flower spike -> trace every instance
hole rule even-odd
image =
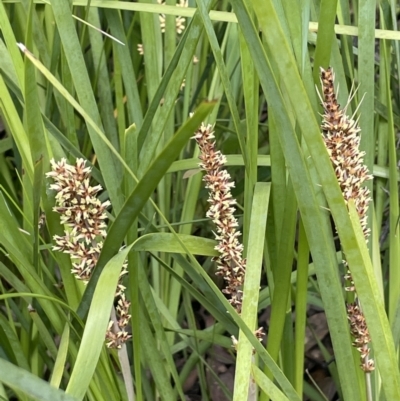
[[[53,250],[69,254],[72,261],[72,268],[71,273],[79,280],[87,284],[97,263],[106,235],[107,224],[104,222],[107,218],[106,209],[111,205],[109,201],[101,202],[96,196],[103,188],[99,185],[92,187],[90,184],[91,168],[86,166],[85,159],[77,159],[75,165],[69,165],[64,157],[59,163],[51,159],[52,170],[45,175],[54,181],[49,188],[56,191],[56,206],[52,209],[61,215],[60,221],[66,228],[64,236],[55,235]],[[118,348],[131,337],[125,330],[130,318],[129,312],[130,302],[125,299],[124,291],[125,287],[119,282],[115,295],[118,300],[118,305],[116,309],[117,321],[111,321],[106,333],[107,347]],[[127,272],[127,265],[125,262],[120,275],[120,280]]]
[[[372,178],[363,162],[364,152],[360,151],[360,128],[357,121],[346,115],[346,107],[342,109],[337,100],[334,85],[334,74],[331,68],[325,70],[321,67],[320,72],[322,88],[321,102],[324,110],[321,128],[324,141],[346,204],[351,199],[353,200],[357,211],[366,241],[371,233],[367,223],[367,212],[371,198],[369,190],[364,183]],[[362,311],[360,303],[357,297],[356,289],[347,262],[343,261],[348,271],[344,278],[351,284],[345,287],[346,291],[353,292],[355,301],[347,305],[347,313],[350,325],[350,330],[354,340],[353,344],[360,353],[361,367],[367,373],[374,370],[374,362],[369,357],[369,344],[371,340],[365,318]]]

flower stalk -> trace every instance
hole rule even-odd
[[[322,97],[321,101],[324,110],[322,124],[322,135],[346,204],[351,199],[353,200],[359,217],[364,236],[367,242],[370,232],[367,223],[367,212],[371,198],[369,190],[364,183],[372,178],[363,162],[364,152],[360,151],[360,128],[357,121],[346,115],[346,107],[342,109],[337,100],[334,85],[334,74],[331,68],[325,70],[321,68]],[[371,340],[367,326],[347,262],[343,261],[347,271],[345,278],[350,284],[344,289],[354,294],[354,301],[347,305],[347,313],[350,325],[350,331],[354,340],[353,345],[360,352],[361,368],[367,373],[374,371],[374,361],[369,358],[369,344]]]
[[[55,242],[53,250],[69,254],[72,261],[72,273],[76,279],[80,280],[87,284],[95,268],[103,246],[103,242],[107,234],[106,231],[107,225],[105,221],[107,218],[106,209],[112,204],[108,201],[102,203],[96,196],[103,188],[99,185],[92,187],[90,184],[91,168],[86,166],[86,161],[78,158],[75,165],[69,165],[64,157],[58,162],[51,160],[52,170],[45,175],[55,181],[49,188],[57,192],[55,197],[56,205],[53,210],[61,215],[60,221],[66,228],[63,236],[55,235],[53,238]],[[131,337],[126,330],[130,317],[129,312],[130,302],[125,299],[125,288],[121,281],[122,277],[127,273],[127,264],[123,265],[115,295],[117,299],[116,314],[116,320],[111,320],[106,333],[107,346],[111,348],[119,348]]]

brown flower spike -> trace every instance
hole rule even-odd
[[[325,70],[321,68],[321,81],[323,94],[321,99],[324,112],[321,127],[324,141],[327,149],[346,203],[352,198],[359,216],[365,239],[367,240],[370,233],[367,223],[367,212],[369,203],[371,199],[369,189],[364,186],[365,181],[372,179],[367,168],[363,163],[364,152],[359,150],[360,138],[360,128],[357,121],[346,115],[346,108],[341,109],[336,97],[334,85],[334,74],[331,68]],[[347,310],[351,333],[354,338],[353,344],[360,353],[361,367],[365,372],[371,372],[374,368],[374,362],[369,357],[369,344],[371,340],[366,322],[356,294],[356,289],[349,270],[344,278],[352,284],[344,289],[355,293],[355,301],[347,305]],[[344,262],[346,268],[348,263]]]
[[[102,202],[95,196],[103,189],[100,185],[94,187],[90,186],[90,178],[91,168],[85,166],[86,162],[82,159],[77,159],[75,165],[69,165],[64,157],[60,162],[51,161],[52,171],[45,175],[55,181],[49,188],[57,192],[55,199],[57,206],[52,209],[61,215],[60,221],[66,228],[64,236],[55,235],[54,240],[56,244],[53,249],[70,255],[73,265],[71,272],[78,279],[87,284],[97,263],[106,235],[106,210],[110,205],[110,201]],[[116,310],[117,322],[111,321],[106,334],[107,346],[111,348],[120,348],[130,337],[125,329],[130,319],[129,311],[130,303],[126,300],[124,294],[125,288],[120,281],[114,294],[118,299]],[[124,264],[120,278],[127,273],[127,266]]]
[[[239,224],[234,216],[236,200],[232,198],[231,189],[234,185],[228,172],[222,167],[226,162],[226,158],[221,152],[216,150],[213,132],[213,126],[207,125],[203,123],[196,133],[194,137],[200,149],[200,154],[199,158],[201,162],[199,165],[206,173],[203,178],[210,195],[208,201],[210,205],[207,215],[214,223],[216,227],[215,239],[219,242],[215,249],[219,251],[220,255],[215,259],[217,263],[217,275],[222,275],[226,283],[226,288],[222,291],[229,296],[230,302],[240,314],[242,301],[242,289],[246,264],[246,260],[242,258],[243,247],[238,238],[241,234],[236,228]]]

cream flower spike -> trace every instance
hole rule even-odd
[[[56,205],[53,210],[61,215],[60,221],[66,228],[64,236],[55,235],[53,250],[69,254],[72,261],[72,268],[71,272],[76,278],[87,284],[90,279],[95,268],[103,246],[103,242],[107,234],[106,229],[108,225],[104,222],[107,218],[106,209],[111,205],[109,201],[101,202],[96,196],[102,189],[101,185],[90,186],[91,167],[86,167],[85,159],[77,159],[75,165],[69,165],[64,157],[57,163],[53,158],[50,162],[52,170],[45,175],[54,181],[49,188],[57,192],[55,197]],[[120,282],[117,287],[115,296],[119,300],[116,308],[117,322],[111,321],[106,334],[107,346],[114,348],[118,348],[131,337],[126,330],[130,317],[129,312],[130,304],[125,298],[124,292],[125,288]],[[120,280],[127,272],[127,265],[125,262],[120,275]]]

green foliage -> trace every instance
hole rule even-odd
[[[0,400],[184,400],[186,380],[195,370],[203,400],[212,400],[211,383],[217,382],[229,400],[301,400],[304,394],[316,401],[323,398],[304,378],[304,344],[308,304],[324,308],[334,353],[319,344],[330,371],[341,400],[400,400],[398,346],[400,339],[400,278],[398,137],[400,102],[398,76],[400,53],[396,2],[381,1],[377,10],[374,2],[249,0],[189,1],[189,8],[176,5],[176,0],[131,2],[96,0],[3,0],[0,4],[0,113],[6,134],[0,140],[0,306]],[[94,273],[86,288],[72,277],[69,256],[52,250],[53,236],[64,234],[58,215],[52,211],[55,194],[44,174],[50,170],[50,160],[65,157],[71,164],[80,156],[91,164],[93,181],[103,186],[102,201],[111,200],[107,237]],[[215,125],[216,147],[227,156],[227,167],[235,182],[235,195],[247,263],[242,314],[238,315],[222,293],[212,259],[216,256],[213,224],[206,219],[207,197],[198,168],[198,149],[191,138],[202,121]],[[374,203],[369,212],[370,240],[366,244],[354,207],[346,207],[321,135],[319,100],[315,86],[319,87],[319,67],[334,67],[341,105],[360,116],[365,163],[374,177],[371,187]],[[333,217],[342,249],[349,264],[371,335],[376,368],[367,381],[351,342],[343,288],[341,254],[337,249],[329,216]],[[127,257],[129,273],[124,282],[131,305],[131,340],[118,351],[105,348],[104,339],[121,265]],[[236,357],[236,380],[231,390],[225,387],[207,359],[215,346],[222,346]],[[272,305],[266,346],[256,338],[258,311]],[[199,327],[195,304],[210,315],[209,327]],[[176,16],[186,17],[184,32],[177,33]],[[233,353],[231,335],[240,341]],[[349,101],[352,86],[359,88]],[[143,43],[144,55],[139,54],[138,45]],[[42,212],[46,223],[38,226]]]

